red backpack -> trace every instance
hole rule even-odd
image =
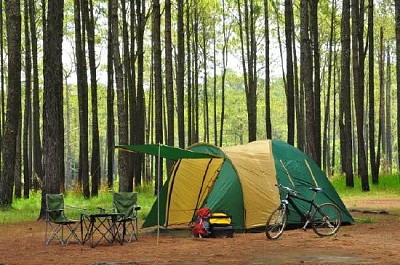
[[[203,207],[205,208],[201,208],[196,212],[197,220],[193,227],[193,230],[192,230],[194,237],[200,237],[200,238],[209,236],[210,232],[209,227],[209,219],[211,215],[211,210],[207,207]]]

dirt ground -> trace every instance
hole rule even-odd
[[[382,264],[400,264],[400,198],[387,200],[365,200],[345,202],[357,222],[353,225],[341,227],[339,232],[335,237],[320,238],[311,229],[304,231],[300,229],[285,231],[280,239],[272,241],[265,238],[265,233],[235,233],[233,238],[192,238],[189,231],[182,231],[178,233],[163,233],[159,236],[149,231],[141,231],[139,240],[121,245],[117,243],[111,245],[102,241],[95,249],[87,245],[81,245],[74,243],[64,246],[54,241],[49,246],[44,245],[45,222],[41,221],[16,224],[0,225],[0,264]]]

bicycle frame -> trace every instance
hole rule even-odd
[[[329,236],[335,234],[339,229],[341,222],[341,215],[340,210],[337,205],[329,202],[318,204],[314,201],[318,193],[323,191],[323,189],[318,187],[310,187],[309,189],[314,192],[314,196],[310,199],[304,198],[302,194],[290,188],[279,184],[275,184],[278,188],[286,191],[285,198],[281,200],[280,206],[271,213],[266,223],[265,233],[268,239],[276,239],[281,236],[286,226],[288,220],[288,216],[291,210],[289,206],[298,214],[303,224],[303,231],[310,225],[315,233],[320,236]],[[309,205],[308,210],[304,210],[305,207],[299,207],[294,200],[299,200],[308,204]]]
[[[317,210],[318,209],[318,205],[314,202],[314,200],[317,194],[317,192],[315,193],[313,198],[311,200],[309,199],[303,198],[289,192],[286,195],[285,199],[281,201],[286,205],[286,207],[289,215],[290,213],[288,205],[290,204],[293,208],[300,216],[302,219],[302,223],[304,219],[304,224],[302,228],[305,230],[312,220],[310,220],[313,209]],[[295,199],[303,201],[308,203],[309,205],[308,211],[304,212],[296,205],[293,199]]]

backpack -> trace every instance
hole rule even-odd
[[[193,227],[192,232],[194,237],[200,237],[198,238],[207,237],[210,235],[209,224],[209,219],[211,215],[211,210],[207,207],[203,207],[205,208],[200,208],[196,213],[197,220]]]

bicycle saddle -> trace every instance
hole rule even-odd
[[[319,192],[323,191],[323,188],[317,187],[312,187],[309,189],[315,192]]]

